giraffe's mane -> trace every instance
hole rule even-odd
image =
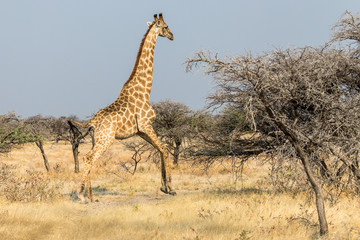
[[[140,58],[144,43],[145,43],[145,40],[148,34],[155,23],[154,21],[149,27],[142,40],[138,51],[134,67],[130,76],[126,83],[123,85],[126,85],[134,76],[136,72],[136,70],[138,66]]]

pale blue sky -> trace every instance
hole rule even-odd
[[[331,28],[346,10],[356,13],[360,11],[359,0],[309,0],[293,1],[289,0],[219,1],[187,1],[148,1],[90,0],[0,0],[0,115],[14,110],[18,115],[25,117],[37,114],[59,116],[75,115],[85,118],[111,103],[117,98],[124,82],[128,79],[133,67],[140,42],[147,29],[146,22],[153,20],[153,14],[161,12],[174,35],[174,42],[159,37],[155,51],[154,70],[154,80],[150,101],[155,102],[167,99],[184,103],[194,109],[201,109],[205,104],[205,99],[213,87],[210,79],[202,77],[201,72],[185,73],[184,61],[198,50],[204,49],[228,55],[244,54],[248,51],[259,53],[278,47],[299,47],[307,45],[318,46],[326,42],[331,34]]]

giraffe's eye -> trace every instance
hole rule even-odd
[[[168,28],[168,26],[164,27],[165,30],[169,29]]]

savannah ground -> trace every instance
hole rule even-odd
[[[177,190],[177,196],[164,195],[160,190],[160,173],[155,163],[140,161],[137,172],[132,176],[118,163],[130,160],[132,153],[126,150],[122,143],[116,142],[102,157],[93,168],[92,175],[93,192],[98,202],[82,204],[75,200],[81,177],[73,172],[74,166],[70,144],[62,143],[53,144],[47,143],[45,147],[52,170],[51,174],[46,173],[39,150],[33,144],[28,144],[19,149],[14,150],[6,156],[1,156],[1,162],[13,165],[19,177],[26,174],[26,170],[33,171],[40,171],[46,176],[56,195],[51,200],[38,202],[14,202],[7,200],[4,196],[0,196],[0,239],[179,239],[329,239],[360,239],[360,202],[358,198],[346,195],[335,204],[326,203],[326,208],[330,234],[320,238],[315,205],[303,194],[273,193],[268,179],[269,167],[259,159],[251,159],[245,166],[242,177],[235,185],[230,165],[226,163],[215,165],[205,173],[201,167],[182,161],[179,166],[173,169],[173,183]],[[82,157],[91,148],[89,143],[80,146],[80,165]]]

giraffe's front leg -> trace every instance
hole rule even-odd
[[[174,195],[176,195],[176,191],[175,190],[172,186],[171,176],[169,164],[169,156],[166,150],[163,148],[161,152],[160,150],[161,156],[161,163],[162,183],[162,187],[159,189],[163,192],[167,194]]]
[[[176,192],[172,186],[171,181],[171,174],[169,164],[169,158],[168,154],[166,150],[162,145],[151,125],[150,124],[139,128],[140,132],[139,131],[138,135],[151,144],[160,152],[161,156],[161,177],[162,187],[159,189],[163,192],[167,194],[176,195]]]

